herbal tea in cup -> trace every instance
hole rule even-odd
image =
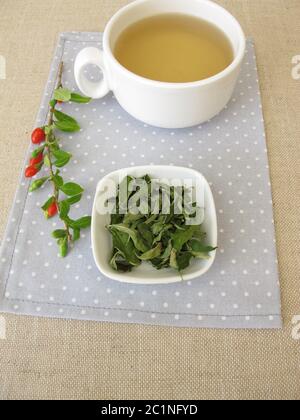
[[[231,64],[234,57],[232,45],[223,31],[216,26],[202,19],[182,14],[162,14],[141,20],[127,27],[117,40],[114,50],[114,54],[119,63],[132,72],[148,79],[164,82],[175,83],[183,83],[199,81],[218,74]]]

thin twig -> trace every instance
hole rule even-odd
[[[59,66],[58,74],[57,76],[57,80],[55,88],[55,90],[59,89],[62,85],[62,79],[64,64],[62,61]],[[53,124],[54,107],[50,109],[50,111],[47,125],[49,126]]]

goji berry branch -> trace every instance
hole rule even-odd
[[[71,182],[65,183],[60,173],[60,168],[64,167],[71,159],[71,154],[61,149],[56,135],[56,131],[69,132],[75,132],[81,130],[78,122],[70,116],[56,109],[56,105],[66,102],[84,103],[88,103],[91,99],[72,92],[62,87],[63,63],[62,61],[59,67],[56,85],[53,98],[50,102],[49,114],[46,126],[34,130],[32,134],[32,143],[40,146],[33,151],[29,166],[26,169],[25,176],[29,178],[33,177],[41,170],[44,165],[48,168],[49,175],[36,180],[31,184],[30,191],[32,192],[40,188],[47,182],[53,183],[53,194],[42,207],[47,219],[55,216],[58,214],[63,224],[64,229],[55,230],[52,234],[57,241],[60,248],[60,256],[65,257],[74,241],[79,240],[81,230],[90,226],[91,220],[91,216],[86,216],[76,220],[72,220],[69,216],[72,205],[80,201],[84,190],[80,185]],[[62,200],[59,198],[61,192],[67,197]]]
[[[50,134],[49,132],[46,136],[46,152],[48,156],[49,160],[49,168],[51,176],[52,179],[55,175],[53,167],[51,150],[50,145]],[[57,81],[55,89],[55,91],[61,88],[62,86],[62,79],[64,64],[62,61],[59,66]],[[53,120],[55,107],[51,106],[50,107],[49,115],[48,119],[47,126],[52,126],[54,121]],[[55,183],[53,181],[53,194],[56,203],[59,203],[59,189]],[[71,235],[69,226],[65,220],[63,220],[65,229],[66,230],[69,243],[71,243],[72,239],[72,235]]]

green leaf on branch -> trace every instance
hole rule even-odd
[[[51,162],[47,153],[44,157],[44,162],[45,166],[49,167],[50,169],[51,165]]]
[[[70,160],[70,158],[64,158],[66,159],[57,160],[52,164],[58,168],[61,168],[67,165]]]
[[[71,154],[60,149],[61,150],[57,150],[53,151],[53,155],[58,159],[63,159],[67,157],[71,157],[72,156]]]
[[[81,199],[82,198],[82,194],[78,194],[80,195],[76,195],[67,199],[66,201],[71,205],[78,203]]]
[[[64,220],[68,215],[70,210],[70,206],[68,202],[66,201],[61,201],[59,204],[59,215],[62,220]]]
[[[63,259],[64,258],[67,256],[68,252],[68,240],[67,236],[61,240],[59,244],[60,250],[60,255]]]
[[[76,241],[80,239],[81,229],[88,228],[91,224],[91,217],[87,216],[81,218],[77,220],[70,219],[69,214],[72,205],[77,203],[81,200],[84,189],[78,184],[71,182],[65,183],[58,169],[53,168],[61,168],[67,164],[73,156],[69,153],[60,149],[60,142],[56,134],[55,129],[65,132],[76,132],[80,130],[80,125],[73,117],[55,109],[57,104],[63,102],[70,102],[88,104],[92,99],[73,92],[62,86],[62,81],[63,63],[61,63],[57,84],[58,88],[54,92],[53,99],[49,102],[50,110],[49,122],[42,127],[46,136],[46,141],[32,152],[32,158],[37,158],[41,153],[45,153],[43,161],[37,165],[37,169],[41,169],[44,164],[50,169],[48,176],[33,181],[30,187],[30,192],[34,191],[42,187],[47,181],[51,182],[54,189],[53,195],[41,206],[47,219],[53,214],[49,210],[52,205],[54,214],[54,203],[57,207],[60,218],[64,223],[66,229],[59,229],[52,232],[53,239],[55,238],[60,249],[60,254],[63,258],[67,256],[71,241]],[[59,192],[64,193],[67,197],[59,202]],[[72,237],[70,232],[72,228]]]
[[[54,114],[55,118],[59,121],[65,121],[76,122],[76,120],[72,117],[60,111],[56,110],[54,110]]]
[[[71,93],[71,96],[70,101],[76,103],[88,103],[93,99],[89,97],[85,97],[76,93]]]
[[[64,132],[76,132],[80,130],[80,126],[79,125],[76,121],[72,122],[68,121],[55,121],[54,123],[57,129]]]
[[[62,87],[57,89],[56,89],[54,93],[54,98],[56,101],[65,102],[69,102],[71,98],[71,92],[69,89],[63,88]]]
[[[34,181],[31,185],[29,191],[31,192],[35,191],[43,186],[45,183],[49,178],[50,177],[45,177]]]
[[[52,180],[57,188],[60,188],[64,183],[63,179],[58,173],[56,174],[52,177]]]
[[[42,210],[47,211],[51,205],[55,202],[55,197],[51,196],[53,197],[51,197],[46,201],[42,207]]]
[[[65,230],[60,229],[58,230],[54,230],[52,234],[53,238],[58,239],[65,238],[67,235],[67,231]]]
[[[74,221],[70,221],[69,223],[72,229],[84,229],[90,227],[91,223],[91,218],[90,216],[86,216]]]
[[[75,183],[69,182],[71,183],[67,183],[60,187],[60,190],[68,196],[73,196],[81,194],[84,191],[82,187],[79,185]]]
[[[52,139],[51,144],[49,145],[51,152],[54,152],[60,150],[60,149],[57,139],[53,138],[55,139]]]
[[[74,228],[73,231],[73,241],[76,241],[80,239],[80,229]]]
[[[56,166],[56,167],[60,168],[66,165],[70,160],[72,156],[71,154],[61,150],[56,150],[52,152],[54,153],[53,154],[57,160],[52,164]]]
[[[80,127],[77,121],[73,118],[68,115],[56,110],[54,110],[54,115],[56,119],[54,122],[55,125],[59,130],[67,132],[75,132],[80,130]]]

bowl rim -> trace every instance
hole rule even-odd
[[[194,169],[179,166],[159,165],[148,165],[144,166],[136,166],[127,168],[123,168],[112,172],[106,175],[99,181],[97,185],[93,204],[91,234],[92,250],[95,263],[100,272],[109,279],[123,283],[142,285],[153,285],[178,283],[183,281],[186,282],[200,277],[207,273],[215,262],[217,251],[210,252],[211,258],[206,261],[206,265],[200,269],[188,274],[183,273],[182,278],[179,274],[159,279],[156,277],[144,279],[139,279],[113,271],[114,270],[108,271],[101,263],[96,252],[96,218],[99,217],[96,208],[96,202],[101,185],[107,180],[121,173],[125,173],[129,174],[133,172],[140,171],[147,173],[155,170],[156,172],[173,170],[178,171],[185,171],[196,177],[200,177],[204,180],[205,185],[213,211],[213,215],[212,215],[214,222],[212,228],[212,233],[213,241],[212,246],[217,247],[218,235],[218,229],[216,207],[212,191],[208,182],[202,173]]]

